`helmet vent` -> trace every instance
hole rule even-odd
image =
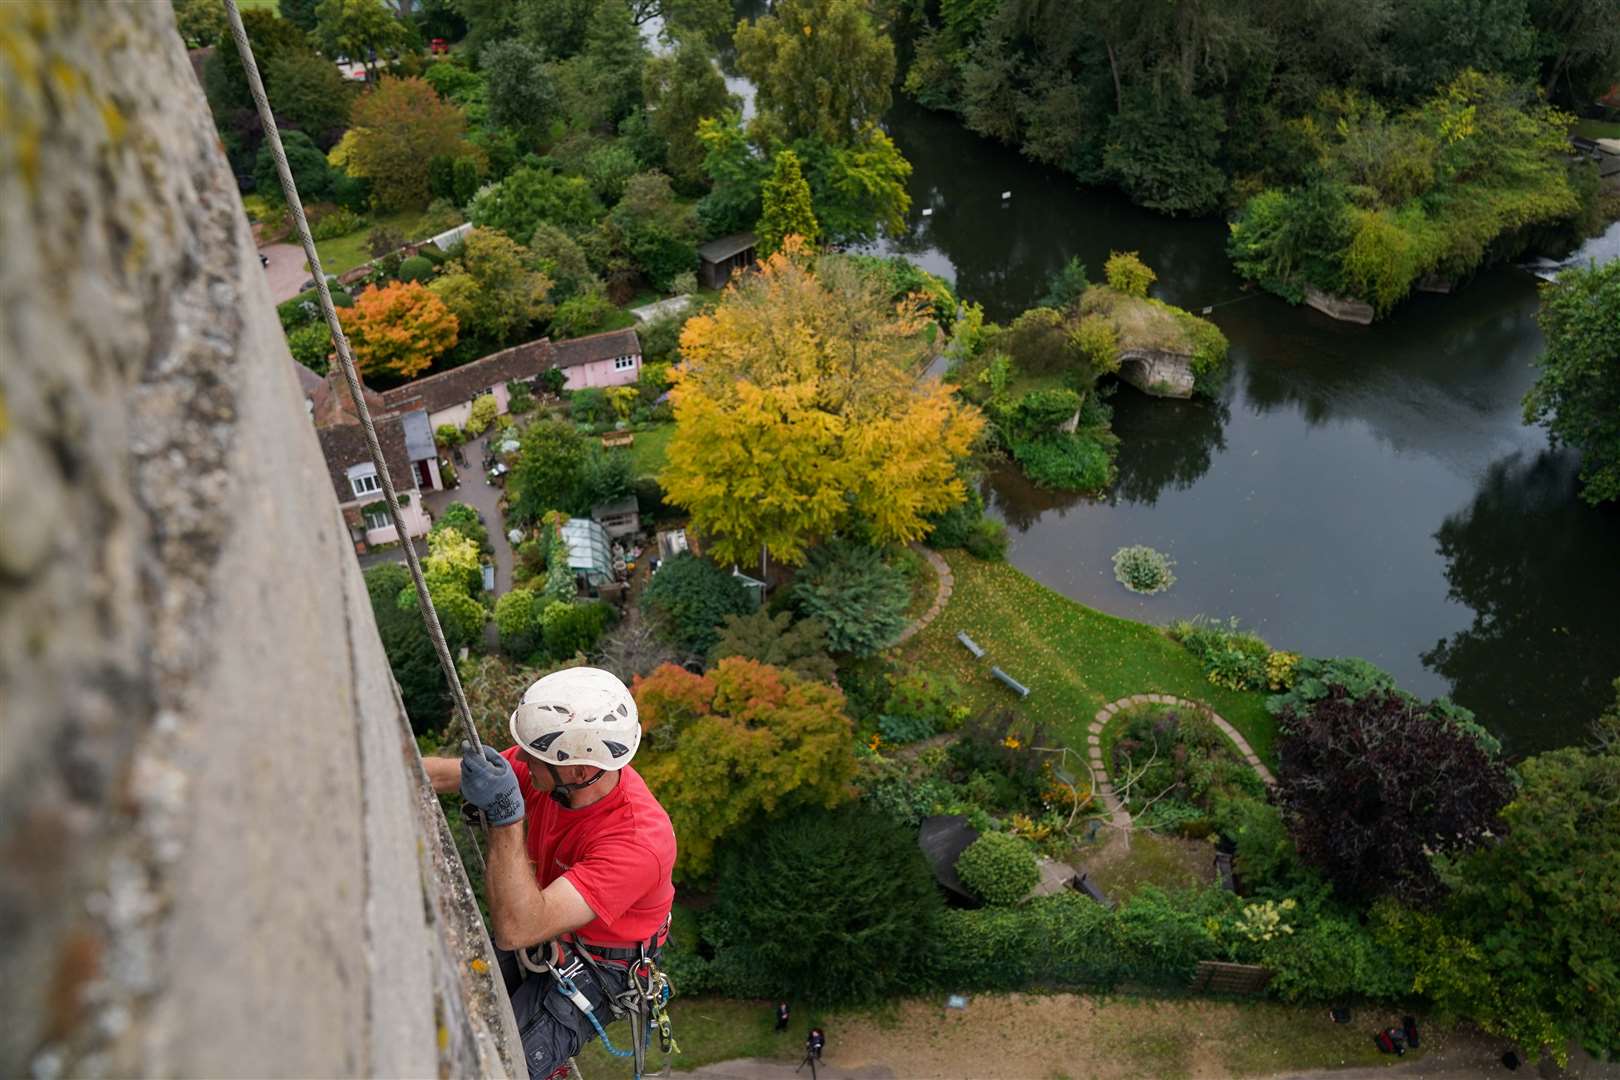
[[[542,753],[546,752],[552,743],[561,736],[562,732],[559,731],[547,733],[532,741],[530,745],[532,749]]]
[[[622,744],[614,741],[604,739],[603,744],[614,758],[622,757],[629,753],[629,748]]]
[[[617,707],[616,712],[622,717],[628,717],[628,708],[621,702]]]
[[[559,749],[556,753],[556,757],[559,762],[567,759],[571,756],[567,752]]]

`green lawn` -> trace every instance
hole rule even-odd
[[[1606,138],[1620,138],[1620,121],[1605,121],[1593,119],[1582,119],[1576,121],[1572,130],[1575,135],[1591,139]]]
[[[424,213],[420,211],[403,211],[393,214],[369,214],[366,227],[333,239],[318,241],[316,245],[324,271],[329,275],[340,274],[370,260],[372,256],[367,246],[368,235],[375,228],[386,226],[398,232],[408,240],[421,239],[415,234]]]
[[[633,474],[637,477],[656,475],[663,468],[666,461],[668,444],[674,433],[676,426],[672,423],[658,425],[652,429],[635,432],[634,444],[626,451],[630,456]]]
[[[969,688],[971,706],[1018,705],[1018,699],[989,675],[990,665],[997,665],[1032,690],[1021,708],[1059,733],[1071,747],[1085,754],[1087,726],[1104,703],[1137,693],[1170,693],[1209,704],[1247,738],[1262,760],[1273,763],[1274,722],[1263,706],[1264,694],[1226,690],[1208,682],[1197,660],[1155,627],[1107,615],[1076,603],[1039,584],[1007,564],[982,562],[959,550],[942,552],[955,576],[954,594],[937,620],[900,649],[901,655],[928,668],[953,673]],[[988,652],[984,660],[975,660],[954,637],[962,629]]]

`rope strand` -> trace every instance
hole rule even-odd
[[[426,583],[417,553],[406,530],[393,480],[383,456],[348,343],[335,310],[304,211],[237,5],[237,0],[223,0],[233,40],[239,53],[264,133],[273,154],[284,198],[292,214],[319,296],[320,304],[330,331],[348,390],[365,434],[369,455],[381,482],[390,514],[406,556],[406,560],[425,622],[470,744],[482,754],[482,744]]]

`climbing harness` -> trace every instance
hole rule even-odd
[[[608,973],[585,945],[575,944],[571,957],[560,941],[547,942],[543,959],[536,959],[529,950],[518,950],[517,956],[522,967],[537,974],[547,974],[553,979],[555,991],[570,1001],[590,1022],[607,1053],[618,1058],[634,1057],[634,1077],[639,1080],[646,1075],[646,1055],[656,1030],[665,1073],[669,1072],[671,1055],[681,1053],[673,1034],[667,1007],[673,996],[673,985],[643,944],[636,959],[629,962],[625,970],[626,988],[617,994],[611,993]],[[588,972],[605,994],[610,1022],[627,1016],[632,1026],[628,1049],[615,1047],[588,996],[580,990],[575,980]]]

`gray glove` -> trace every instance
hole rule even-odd
[[[504,826],[522,821],[525,815],[525,807],[517,778],[509,763],[491,746],[482,746],[482,757],[475,755],[470,744],[463,741],[460,790],[463,799],[479,808],[492,826]]]

